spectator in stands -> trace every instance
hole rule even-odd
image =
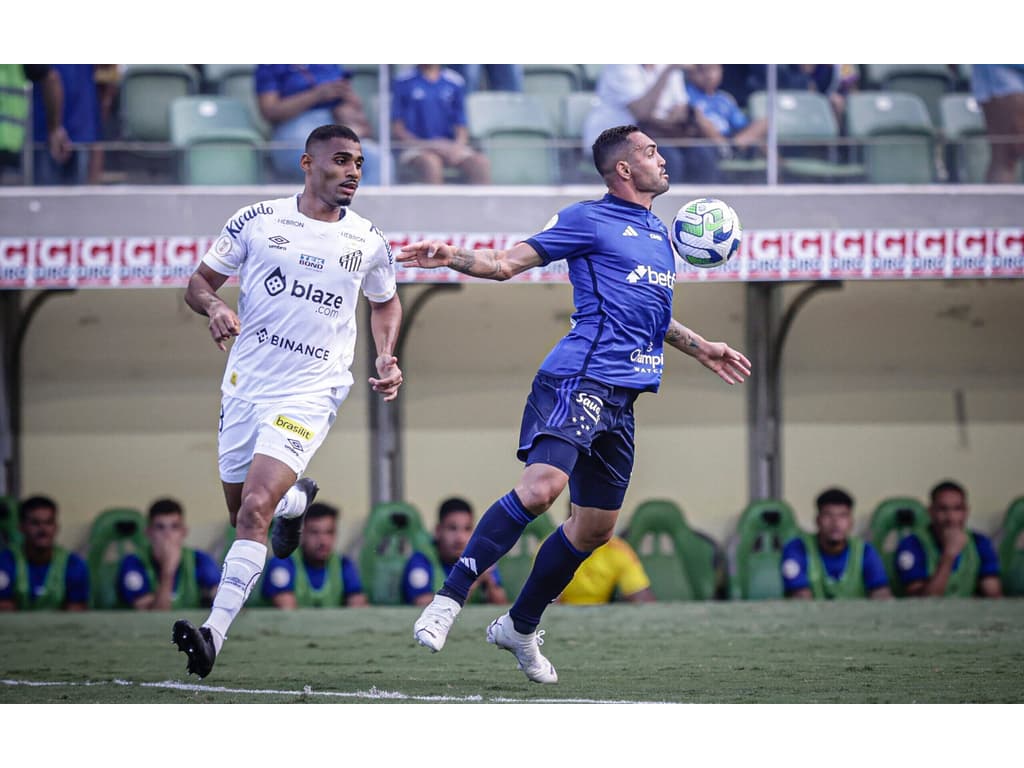
[[[721,64],[697,64],[688,69],[686,86],[688,98],[691,108],[699,110],[707,120],[704,137],[709,139],[718,147],[721,156],[730,156],[735,152],[748,153],[763,141],[767,133],[767,119],[761,118],[752,122],[739,107],[732,95],[721,89],[723,69]],[[693,153],[686,167],[687,181],[694,183],[715,183],[720,181],[718,170],[717,156],[711,153]]]
[[[356,564],[347,557],[339,555],[336,550],[337,527],[339,508],[323,503],[312,503],[306,511],[299,547],[287,558],[272,557],[266,565],[261,596],[275,607],[285,609],[312,607],[362,607],[368,605]]]
[[[841,131],[843,130],[847,94],[857,89],[859,75],[856,65],[843,64],[812,65],[808,64],[778,64],[778,89],[783,90],[810,90],[827,96],[831,104]]]
[[[467,95],[481,89],[481,75],[485,73],[487,78],[487,91],[504,91],[523,92],[524,69],[522,64],[451,64],[446,66],[459,73],[465,81],[465,90]]]
[[[361,184],[380,184],[380,161],[379,148],[373,140],[373,132],[362,101],[351,84],[351,73],[337,64],[258,64],[253,77],[261,116],[273,127],[271,142],[291,144],[290,148],[271,152],[272,165],[276,173],[289,180],[302,181],[303,172],[299,164],[307,137],[317,126],[334,123],[349,126],[359,137],[364,157]]]
[[[91,150],[76,145],[96,143],[100,138],[101,120],[101,105],[94,64],[55,64],[49,66],[57,75],[56,82],[50,81],[45,88],[36,89],[33,98],[33,113],[34,117],[33,138],[37,146],[34,152],[34,183],[38,185],[54,185],[99,183],[103,163],[91,159]]]
[[[559,603],[586,605],[609,603],[616,599],[628,602],[653,602],[655,598],[651,588],[649,578],[635,552],[626,540],[614,535],[608,542],[598,547],[579,567],[568,585],[559,597]]]
[[[831,488],[822,492],[816,499],[816,535],[802,535],[786,543],[782,552],[781,572],[786,597],[803,599],[888,598],[892,596],[885,567],[880,555],[872,544],[852,535],[854,502],[849,494],[839,488]]]
[[[34,496],[24,500],[19,507],[19,527],[23,540],[21,548],[12,547],[0,552],[0,611],[50,609],[80,611],[88,608],[90,583],[88,566],[80,556],[55,544],[58,527],[58,508],[56,502],[45,496]]]
[[[898,543],[896,553],[896,569],[908,596],[963,596],[1002,597],[1002,590],[998,557],[991,541],[987,536],[968,529],[965,524],[969,513],[966,493],[961,485],[951,480],[944,480],[931,489],[929,510],[930,524],[926,534],[909,534]]]
[[[171,608],[197,608],[211,605],[220,580],[220,569],[212,557],[204,552],[183,546],[188,533],[184,518],[184,510],[179,502],[170,498],[163,498],[153,502],[148,511],[148,520],[145,532],[149,545],[148,551],[126,554],[118,566],[117,583],[118,597],[125,606],[140,610],[167,610]]]
[[[991,149],[991,155],[986,177],[988,183],[1017,183],[1021,181],[1020,162],[1024,155],[1024,64],[976,64],[971,66],[971,86],[973,94],[983,112]]]
[[[444,573],[436,573],[430,558],[421,552],[415,552],[406,563],[402,578],[402,592],[404,601],[408,604],[424,606],[429,604],[434,596],[435,586],[439,587],[460,558],[473,531],[474,519],[472,508],[466,500],[458,497],[452,497],[443,501],[438,510],[438,520],[435,530],[435,550]],[[506,604],[508,599],[496,564],[479,576],[470,589],[469,600],[496,604]]]
[[[30,83],[34,89],[42,92],[43,104],[56,104],[61,97],[61,84],[59,74],[48,65],[0,64],[0,183],[23,183],[22,156],[26,139],[31,141],[32,127],[28,124],[30,113],[30,95],[27,90]],[[59,109],[53,108],[54,122],[59,123]]]
[[[595,91],[599,102],[583,121],[582,134],[584,151],[589,152],[593,143],[603,130],[616,125],[635,124],[645,133],[658,142],[658,152],[664,157],[669,178],[676,182],[689,180],[689,164],[700,166],[715,162],[716,149],[706,145],[684,146],[680,140],[698,140],[713,133],[709,123],[699,111],[689,107],[682,64],[628,64],[603,66]]]
[[[448,168],[457,169],[463,180],[473,184],[490,184],[490,166],[487,158],[470,146],[465,107],[466,88],[464,80],[458,73],[436,64],[421,64],[400,73],[392,85],[392,138],[402,145],[398,158],[399,172],[413,181],[430,184],[444,183],[444,171]]]

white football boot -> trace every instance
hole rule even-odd
[[[529,634],[522,634],[515,630],[511,617],[507,613],[490,623],[487,630],[487,641],[514,654],[518,662],[518,668],[522,670],[531,681],[547,684],[557,683],[557,672],[549,660],[540,653],[539,646],[543,644],[543,629]]]

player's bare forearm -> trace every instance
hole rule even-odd
[[[449,262],[448,267],[461,273],[480,278],[503,281],[508,279],[514,275],[507,269],[507,265],[502,258],[503,252],[490,249],[484,249],[472,250],[464,249],[456,249]]]
[[[370,377],[369,381],[374,391],[382,395],[386,403],[394,400],[403,381],[403,376],[394,353],[402,320],[402,310],[399,297],[397,293],[385,302],[371,302],[371,330],[375,343],[377,354],[375,365],[378,377]]]
[[[421,241],[403,247],[397,258],[397,262],[423,268],[447,267],[453,270],[473,277],[503,281],[542,263],[541,258],[531,246],[522,242],[507,250],[457,248],[447,243],[436,241]]]
[[[700,349],[700,343],[705,341],[703,338],[673,318],[670,322],[668,329],[665,336],[665,342],[677,349],[691,356],[697,356]]]
[[[187,305],[199,315],[210,316],[213,309],[225,303],[216,293],[227,277],[214,272],[204,265],[200,266],[191,276],[184,297]]]
[[[741,353],[733,349],[723,342],[709,342],[700,335],[683,325],[673,318],[670,323],[665,336],[665,343],[693,357],[727,383],[732,384],[743,382],[751,373],[751,362]]]

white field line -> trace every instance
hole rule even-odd
[[[0,684],[7,686],[40,687],[90,687],[110,685],[129,687],[168,689],[195,692],[238,694],[256,696],[297,696],[365,700],[385,700],[454,703],[525,703],[580,704],[670,704],[679,702],[635,701],[574,698],[534,698],[486,697],[479,695],[456,696],[440,695],[413,695],[395,691],[384,691],[372,686],[369,690],[348,692],[340,691],[319,691],[306,686],[301,690],[249,689],[205,685],[167,680],[160,682],[136,682],[125,680],[73,682],[0,679]]]

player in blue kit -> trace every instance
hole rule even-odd
[[[531,572],[510,611],[489,624],[486,640],[513,653],[528,679],[542,683],[557,683],[557,671],[539,651],[542,633],[537,630],[544,609],[563,591],[578,567],[593,550],[610,539],[629,481],[634,457],[634,401],[640,393],[659,390],[665,343],[697,359],[729,384],[740,383],[751,373],[748,358],[722,342],[710,342],[671,317],[676,263],[666,226],[651,210],[653,199],[670,188],[664,161],[652,139],[635,126],[619,126],[605,130],[593,144],[594,163],[609,188],[603,199],[577,203],[558,212],[540,233],[506,250],[460,249],[439,241],[413,243],[403,248],[397,261],[423,268],[446,267],[475,277],[506,280],[530,268],[565,258],[576,304],[571,329],[545,358],[535,378],[522,420],[518,456],[526,466],[516,487],[493,504],[481,518],[459,562],[414,625],[415,641],[439,652],[474,580],[513,547],[528,523],[547,510],[568,484],[572,501],[570,517],[540,546]]]
[[[843,490],[831,487],[820,494],[816,500],[817,535],[804,534],[787,542],[782,551],[781,573],[786,597],[803,599],[886,598],[892,597],[884,564],[878,552],[871,544],[851,534],[853,526],[853,498]]]

